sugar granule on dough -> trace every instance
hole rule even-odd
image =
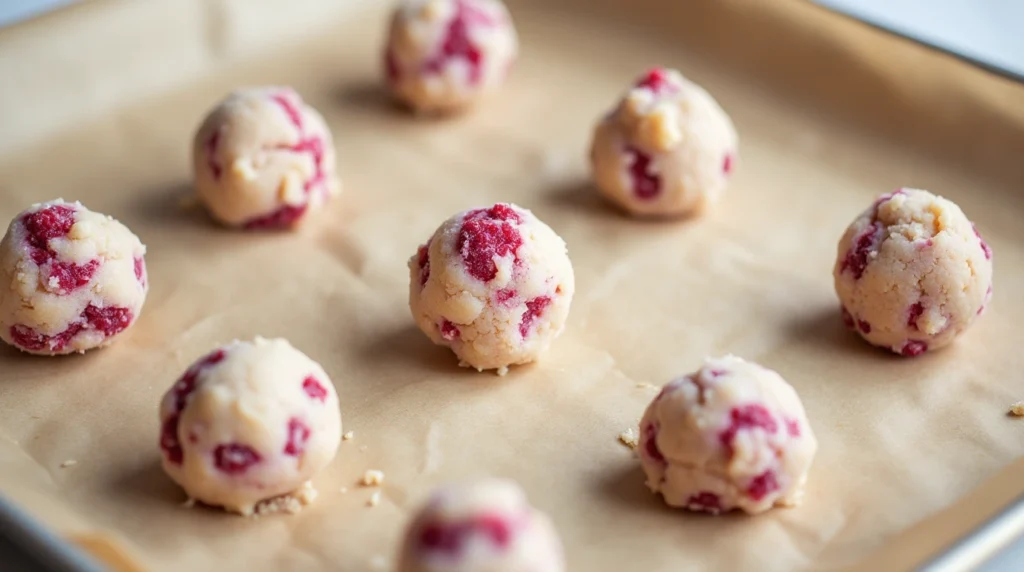
[[[619,434],[618,439],[622,444],[632,449],[636,449],[639,443],[639,436],[637,430],[631,427]]]
[[[380,486],[384,480],[384,474],[381,470],[370,469],[365,472],[360,482],[364,486]]]
[[[1012,416],[1019,417],[1024,417],[1024,401],[1018,401],[1010,406],[1009,412]]]

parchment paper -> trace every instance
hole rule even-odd
[[[369,570],[390,567],[406,517],[436,484],[472,475],[515,477],[560,528],[572,570],[832,569],[853,564],[979,485],[1024,452],[1024,422],[1006,417],[1007,405],[1024,397],[1019,327],[1024,321],[1024,252],[1021,150],[1024,143],[1024,88],[799,1],[510,1],[524,50],[507,90],[470,115],[443,121],[416,120],[388,106],[378,86],[378,61],[386,4],[372,1],[316,2],[162,0],[144,3],[96,1],[0,33],[0,219],[7,220],[30,203],[62,196],[121,219],[146,241],[152,289],[140,322],[115,346],[81,356],[37,359],[0,349],[0,490],[60,532],[80,539],[113,538],[148,570]],[[283,336],[325,366],[341,393],[344,428],[356,433],[316,482],[321,499],[299,515],[248,520],[214,511],[182,508],[183,495],[159,469],[157,403],[186,365],[216,344],[256,335]],[[734,353],[779,370],[801,394],[821,445],[803,507],[758,516],[709,518],[668,509],[645,489],[637,461],[616,435],[634,425],[656,390],[643,388],[694,369],[706,355]],[[444,218],[461,209],[503,200],[531,208],[567,240],[579,284],[567,330],[541,362],[500,377],[459,369],[449,351],[431,345],[415,328],[407,310],[405,261]],[[996,250],[995,300],[986,316],[953,348],[910,361],[871,349],[841,327],[830,275],[836,241],[849,221],[878,194],[902,185],[928,188],[959,202]],[[320,219],[295,235],[238,234],[220,230],[182,200],[190,195],[188,148],[191,132],[208,106],[237,85],[291,83],[326,116],[337,141],[345,192]],[[619,215],[598,200],[588,183],[585,157],[591,126],[639,71],[655,62],[675,66],[708,88],[731,114],[742,137],[738,172],[723,202],[703,219],[675,223],[637,222]],[[923,556],[978,521],[945,515],[942,534],[904,534]],[[355,482],[370,467],[386,472],[381,505],[366,507],[371,492]],[[1002,478],[1002,491],[1024,480]]]

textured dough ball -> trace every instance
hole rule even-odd
[[[448,486],[437,491],[427,505],[420,510],[407,530],[399,559],[398,572],[560,572],[566,569],[562,546],[552,523],[546,515],[529,505],[524,493],[514,482],[504,480],[489,479],[468,484]]]
[[[753,515],[776,506],[790,506],[798,503],[818,445],[796,391],[778,374],[759,365],[731,356],[706,360],[701,370],[668,383],[648,407],[640,423],[639,456],[651,490],[662,495],[668,505],[716,514],[737,508]]]
[[[144,261],[145,247],[129,229],[111,217],[90,211],[79,203],[67,203],[59,200],[34,205],[17,216],[11,223],[0,245],[0,339],[25,352],[43,355],[58,355],[84,351],[106,345],[133,324],[141,312],[148,290],[146,267]]]
[[[496,369],[502,375],[510,365],[528,363],[537,359],[563,330],[574,292],[574,274],[564,241],[549,227],[527,210],[511,204],[500,203],[488,208],[474,209],[457,214],[446,221],[410,260],[410,307],[418,326],[434,343],[451,347],[463,365],[481,370]]]
[[[389,87],[397,98],[414,109],[425,112],[452,112],[468,106],[501,86],[517,55],[518,41],[512,21],[504,4],[497,0],[405,0],[396,9],[391,19],[385,54],[385,71]]]
[[[336,173],[335,151],[331,134],[320,114],[305,103],[295,91],[287,87],[263,87],[234,91],[206,116],[193,140],[193,163],[197,193],[213,217],[227,226],[251,229],[282,229],[296,226],[341,189]]]
[[[904,188],[881,197],[849,226],[838,245],[838,254],[833,273],[836,291],[843,308],[843,320],[868,342],[905,356],[914,356],[945,346],[969,327],[984,310],[992,294],[992,251],[958,206],[952,202],[922,190]]]
[[[680,216],[698,213],[717,198],[726,185],[737,158],[737,135],[730,119],[713,98],[701,87],[687,80],[678,71],[654,68],[638,81],[611,112],[597,125],[592,141],[590,155],[593,177],[598,188],[609,200],[634,215]]]
[[[252,514],[261,501],[301,491],[300,501],[311,501],[308,481],[334,458],[341,436],[341,418],[335,389],[322,367],[282,339],[268,340],[257,338],[251,342],[234,342],[216,350],[195,362],[163,397],[160,407],[161,434],[160,447],[163,453],[163,467],[171,478],[184,488],[190,498],[246,515]]]

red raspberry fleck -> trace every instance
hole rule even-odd
[[[848,310],[844,307],[842,307],[841,310],[842,319],[845,326],[850,329],[855,329],[855,321],[853,317]]]
[[[392,50],[389,47],[384,54],[384,63],[385,75],[388,82],[392,84],[396,83],[400,78],[400,70],[395,56]]]
[[[216,152],[219,146],[221,135],[221,130],[219,126],[210,136],[205,143],[205,151],[207,158],[207,165],[214,179],[219,179],[222,174],[222,168],[216,157]]]
[[[778,423],[771,413],[761,404],[750,404],[734,408],[730,411],[731,423],[720,435],[720,441],[731,457],[733,450],[733,440],[740,431],[759,428],[772,435],[778,431]]]
[[[288,431],[288,437],[286,445],[283,451],[285,455],[292,456],[298,456],[303,453],[310,437],[311,433],[310,428],[297,418],[293,418],[289,420],[287,431]]]
[[[707,512],[713,514],[719,514],[722,510],[721,499],[717,494],[705,491],[690,496],[686,502],[686,506],[689,510]]]
[[[857,322],[857,326],[860,331],[865,334],[870,334],[871,330],[871,324],[866,321],[858,319]]]
[[[974,224],[972,222],[972,227],[977,238],[984,253],[987,260],[991,260],[993,255],[991,247],[987,243],[982,236]]]
[[[51,262],[48,273],[44,271],[42,279],[47,290],[61,295],[65,295],[89,284],[100,265],[99,260],[92,260],[83,266],[70,262]],[[58,284],[55,288],[51,288],[50,281],[55,278]]]
[[[733,153],[727,153],[724,158],[723,163],[722,170],[725,175],[730,175],[733,170],[734,162]]]
[[[302,387],[306,394],[311,398],[325,403],[328,395],[328,391],[324,385],[317,380],[314,376],[311,375],[306,377],[303,381]]]
[[[651,459],[660,463],[666,463],[665,458],[657,446],[656,439],[658,432],[658,428],[655,423],[651,423],[643,429],[641,437],[641,451],[645,453]]]
[[[440,326],[442,338],[448,341],[453,341],[460,338],[461,333],[458,327],[452,322],[444,318]]]
[[[841,272],[851,271],[855,280],[860,280],[870,260],[870,253],[876,249],[881,241],[884,230],[884,226],[879,221],[874,221],[869,227],[854,239],[854,245],[847,253],[841,265]]]
[[[919,301],[909,307],[908,314],[907,326],[912,328],[915,330],[919,330],[918,325],[918,321],[924,310],[924,305]]]
[[[303,205],[294,206],[292,205],[286,205],[267,215],[255,218],[248,221],[244,224],[244,228],[251,230],[269,230],[289,227],[295,224],[306,212],[308,205]]]
[[[525,338],[529,333],[531,327],[536,319],[540,317],[546,308],[552,301],[550,297],[542,296],[533,299],[526,302],[527,309],[522,316],[519,328],[521,336]]]
[[[131,310],[119,307],[112,307],[100,308],[90,304],[86,308],[77,321],[70,324],[64,331],[52,336],[48,336],[37,332],[32,328],[19,324],[12,326],[10,332],[13,341],[18,347],[30,351],[42,351],[61,352],[74,337],[85,330],[101,330],[105,336],[110,337],[119,333],[129,326],[133,317]]]
[[[510,205],[498,203],[489,209],[479,209],[469,212],[465,217],[457,241],[457,247],[464,261],[468,274],[486,283],[496,277],[498,269],[494,259],[511,255],[518,261],[516,253],[523,242],[522,236],[515,225],[523,222],[519,214]]]
[[[708,372],[709,374],[712,378],[716,378],[720,377],[726,373],[724,370],[717,369],[713,369]]]
[[[514,534],[515,524],[503,516],[496,514],[486,514],[459,522],[447,523],[435,522],[427,524],[420,530],[419,541],[420,549],[424,551],[436,552],[443,552],[454,556],[462,552],[464,543],[473,536],[480,536],[488,539],[497,549],[504,550],[508,548]]]
[[[768,470],[763,473],[752,480],[747,490],[747,494],[755,501],[759,501],[767,495],[780,489],[776,474],[772,470]]]
[[[508,303],[515,300],[517,293],[515,290],[509,289],[500,289],[495,293],[495,297],[498,303],[505,305],[510,305]]]
[[[229,475],[237,475],[246,472],[248,469],[262,461],[262,457],[258,452],[248,445],[236,443],[231,443],[217,446],[214,451],[214,464],[217,469]]]
[[[648,89],[658,96],[676,93],[679,91],[680,86],[675,83],[664,68],[657,67],[648,71],[644,76],[639,79],[635,85],[636,88]]]
[[[469,67],[469,81],[471,85],[478,84],[482,77],[483,52],[472,41],[469,31],[471,26],[490,27],[498,23],[484,12],[477,9],[468,0],[459,0],[456,4],[456,13],[448,24],[448,29],[437,54],[424,64],[425,71],[434,74],[441,73],[448,61],[457,58],[465,60]]]
[[[145,288],[147,284],[146,273],[146,268],[144,260],[142,257],[134,258],[134,270],[137,280],[141,286]]]
[[[899,352],[902,356],[913,357],[918,356],[924,353],[928,350],[928,346],[927,342],[911,340],[906,342]]]
[[[661,177],[650,170],[651,157],[637,149],[629,146],[626,150],[630,165],[629,170],[633,183],[633,187],[634,193],[638,198],[646,200],[652,199],[661,193]]]
[[[785,418],[785,422],[788,434],[792,437],[801,437],[801,430],[799,422],[797,420],[789,418]]]
[[[417,263],[420,271],[419,278],[421,287],[424,287],[430,276],[430,265],[429,254],[430,240],[427,243],[419,247],[417,253]]]
[[[27,239],[31,247],[44,250],[49,250],[48,240],[67,236],[75,222],[76,209],[68,205],[58,205],[49,206],[38,211],[24,215],[22,221],[28,235]]]
[[[223,349],[218,349],[192,364],[175,384],[171,390],[174,397],[174,411],[162,424],[160,446],[169,461],[175,464],[181,464],[183,460],[183,452],[178,437],[178,430],[180,413],[186,405],[188,396],[195,390],[199,375],[208,368],[222,361],[226,355]]]

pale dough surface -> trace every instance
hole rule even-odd
[[[566,568],[562,544],[549,517],[529,504],[523,490],[512,481],[500,479],[485,479],[445,486],[435,491],[430,500],[414,516],[406,531],[398,559],[397,572],[563,572]]]
[[[956,203],[923,190],[904,188],[883,196],[856,218],[839,241],[834,269],[834,282],[847,326],[855,330],[868,342],[906,356],[913,356],[948,345],[983,313],[992,295],[993,268],[992,250]]]
[[[68,203],[59,199],[34,205],[13,219],[0,245],[0,339],[28,353],[55,355],[84,351],[109,344],[138,319],[148,291],[148,280],[144,258],[146,248],[135,234],[112,217],[91,211],[79,203]]]
[[[259,503],[282,495],[295,494],[306,500],[310,496],[307,482],[334,458],[341,438],[341,418],[337,394],[331,381],[321,366],[283,340],[258,338],[250,342],[233,342],[197,360],[165,394],[160,405],[162,465],[170,477],[185,489],[190,498],[245,515],[253,514]]]
[[[729,116],[706,90],[672,69],[654,68],[636,82],[609,113],[598,122],[591,141],[590,158],[592,174],[598,190],[609,200],[633,215],[676,216],[698,214],[715,201],[726,186],[737,161],[738,136]]]
[[[575,278],[565,242],[531,212],[515,205],[499,203],[491,207],[461,212],[446,220],[409,261],[410,279],[409,299],[411,311],[418,326],[434,343],[450,347],[465,366],[504,373],[510,365],[529,363],[537,359],[563,331],[575,290]]]
[[[800,502],[809,470],[817,449],[817,442],[797,393],[779,374],[755,363],[731,356],[706,360],[700,370],[668,383],[648,407],[640,423],[640,440],[638,451],[650,490],[661,494],[668,505],[717,514],[737,508],[753,515],[776,506],[791,506]]]
[[[504,4],[498,0],[405,0],[395,9],[390,22],[384,56],[385,73],[390,90],[398,99],[414,109],[424,112],[451,112],[469,106],[502,85],[518,54],[518,38],[510,15]]]
[[[340,192],[341,185],[336,173],[336,155],[332,136],[321,115],[289,87],[270,86],[235,90],[215,106],[204,119],[194,136],[192,151],[194,177],[197,194],[214,218],[228,227],[263,228],[288,228],[298,225],[310,214],[322,207],[330,197]]]

